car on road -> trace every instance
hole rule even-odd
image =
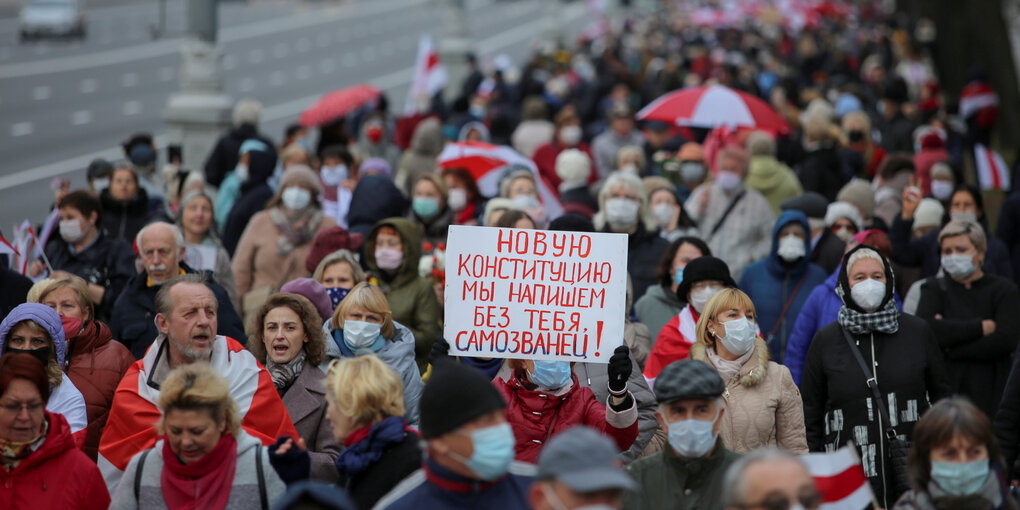
[[[28,0],[20,12],[19,21],[19,30],[21,42],[34,38],[51,36],[84,38],[86,34],[86,21],[83,6],[79,0]]]

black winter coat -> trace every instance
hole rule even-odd
[[[628,235],[628,259],[627,270],[633,286],[633,296],[643,296],[648,287],[659,283],[656,273],[659,261],[662,255],[669,248],[669,242],[660,236],[658,229],[650,230],[645,229],[643,222],[639,221],[637,231]],[[609,232],[608,225],[602,231]]]
[[[1012,282],[996,275],[987,274],[972,283],[969,289],[949,277],[931,277],[922,283],[916,315],[928,321],[944,357],[950,386],[954,393],[965,395],[991,418],[995,416],[1011,367],[1011,356],[1017,347],[1020,324],[1020,293]],[[993,320],[996,324],[996,331],[988,335],[983,335],[982,320]]]
[[[228,215],[221,241],[228,254],[233,257],[238,243],[251,218],[257,213],[265,209],[267,203],[274,197],[274,192],[267,182],[275,171],[277,160],[275,153],[259,151],[250,151],[249,156],[249,178],[240,185],[240,193]]]
[[[30,279],[12,270],[5,266],[0,266],[0,296],[0,321],[15,307],[26,302],[27,294],[33,284]]]
[[[155,298],[160,286],[148,287],[147,282],[148,278],[147,271],[133,276],[116,302],[109,325],[114,337],[127,347],[137,359],[142,358],[148,348],[160,333],[154,323],[155,312]],[[204,271],[208,285],[213,292],[218,302],[217,320],[217,334],[231,337],[244,345],[247,341],[243,323],[235,310],[225,289],[213,280],[212,271]],[[181,267],[188,273],[199,273],[182,263]]]
[[[901,216],[897,215],[889,232],[889,236],[893,249],[893,260],[906,266],[920,266],[922,279],[935,275],[941,265],[941,256],[939,252],[938,235],[940,229],[932,231],[918,238],[913,237],[912,232],[913,220],[904,220]],[[987,246],[984,263],[982,268],[986,273],[998,275],[1010,280],[1014,279],[1014,272],[1010,262],[1009,253],[1004,243],[997,238],[990,235],[989,230],[982,220],[982,226],[986,234]]]
[[[835,201],[839,191],[846,182],[842,168],[842,163],[834,147],[828,146],[807,153],[797,169],[797,175],[802,185],[804,191],[813,191],[825,196],[828,201]]]
[[[145,190],[139,187],[134,198],[124,201],[114,199],[110,193],[108,188],[101,191],[99,198],[102,205],[102,212],[99,219],[99,225],[113,237],[124,239],[130,244],[134,242],[136,234],[153,218],[149,208],[149,199]]]
[[[891,467],[885,457],[887,446],[865,376],[843,336],[842,328],[836,321],[816,332],[807,354],[801,388],[809,450],[816,452],[825,451],[827,447],[838,449],[851,440],[857,445],[865,470],[877,499],[883,508],[890,508],[899,496],[895,492]],[[876,372],[878,385],[891,410],[890,414],[897,434],[910,440],[915,423],[934,401],[949,395],[943,361],[933,334],[924,320],[904,313],[899,313],[899,331],[892,335],[881,333],[855,336],[859,350],[872,372]]]
[[[825,228],[811,253],[811,261],[824,269],[827,274],[831,274],[840,266],[845,250],[845,243],[836,236],[830,229]]]
[[[409,205],[408,201],[390,179],[381,176],[369,175],[360,179],[353,192],[348,215],[349,231],[367,235],[378,221],[393,217],[403,217]]]
[[[205,164],[204,171],[206,182],[213,186],[218,187],[229,172],[236,167],[239,157],[238,153],[243,142],[249,139],[256,139],[262,141],[275,154],[275,145],[270,138],[258,132],[255,126],[247,123],[232,129],[220,137]]]
[[[1005,480],[1009,481],[1018,474],[1013,472],[1013,466],[1020,453],[1020,356],[1016,356],[1002,395],[1001,401],[997,413],[994,417],[994,428],[1000,447],[1006,474]]]
[[[369,510],[374,507],[376,503],[402,480],[422,467],[422,451],[419,445],[420,440],[414,433],[407,433],[403,441],[389,446],[383,453],[381,457],[365,471],[349,479],[342,479],[337,483],[346,489],[360,510]]]
[[[68,244],[58,236],[52,236],[46,247],[45,253],[53,269],[65,271],[83,278],[88,282],[103,286],[106,290],[101,302],[97,307],[96,313],[99,320],[106,322],[117,298],[131,277],[136,274],[135,255],[129,242],[123,239],[115,238],[101,230],[93,244],[79,253],[72,253]]]
[[[1006,247],[1009,253],[1014,276],[1013,282],[1020,285],[1020,195],[1011,195],[1005,200],[1000,211],[997,228],[996,237],[1002,241]]]

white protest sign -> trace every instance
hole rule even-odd
[[[571,232],[462,226],[451,226],[447,238],[444,336],[451,346],[450,355],[459,356],[575,361],[607,363],[615,348],[623,343],[626,299],[627,235],[621,234]]]

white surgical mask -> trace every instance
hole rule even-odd
[[[651,212],[658,226],[664,229],[669,227],[673,220],[673,219],[677,212],[677,206],[665,202],[661,202],[653,206]]]
[[[864,311],[870,313],[878,309],[886,294],[886,284],[872,279],[866,279],[855,284],[851,289],[851,297]]]
[[[690,303],[699,314],[700,314],[709,299],[722,290],[722,287],[712,286],[714,287],[707,287],[694,291],[690,293]]]
[[[793,234],[789,234],[779,239],[777,250],[777,255],[787,262],[792,262],[804,257],[806,254],[805,240]]]
[[[931,183],[931,191],[933,197],[943,201],[949,199],[953,190],[953,185],[951,182],[940,180],[933,180]]]
[[[281,195],[281,199],[285,207],[293,211],[299,211],[308,206],[311,200],[311,193],[307,190],[299,186],[292,186],[285,188]]]
[[[681,178],[687,182],[701,182],[705,174],[705,169],[704,165],[696,161],[686,161],[681,163],[680,170]]]
[[[637,165],[633,163],[628,163],[619,168],[621,172],[628,173],[633,175],[637,175],[639,170]]]
[[[69,243],[74,243],[79,241],[84,238],[86,231],[82,229],[79,220],[70,219],[72,220],[63,220],[59,222],[59,232],[62,239]]]
[[[345,320],[343,326],[343,338],[346,344],[356,353],[361,350],[370,349],[376,343],[380,336],[381,330],[381,324],[372,323],[361,321]]]
[[[950,276],[959,279],[965,279],[970,276],[975,272],[976,268],[973,262],[973,256],[966,254],[953,254],[949,255],[945,255],[941,257],[941,265]]]
[[[249,178],[249,169],[247,165],[239,162],[236,166],[234,170],[235,175],[240,182],[246,182]]]
[[[956,212],[950,213],[950,217],[952,221],[965,221],[977,223],[978,219],[975,211],[960,211]]]
[[[346,166],[347,165],[339,164],[334,166],[323,166],[320,171],[321,178],[326,185],[331,186],[336,186],[348,178],[348,170]]]
[[[741,176],[735,173],[726,171],[719,171],[715,178],[720,187],[727,191],[733,191],[740,188],[742,184],[742,180]]]
[[[842,227],[834,231],[834,232],[837,237],[844,242],[848,242],[852,238],[854,234],[846,227]]]
[[[465,190],[460,188],[450,188],[447,202],[449,207],[454,211],[461,211],[467,204],[467,195]]]
[[[725,335],[720,338],[720,341],[724,347],[734,355],[740,356],[746,353],[754,346],[755,334],[755,330],[751,322],[745,316],[737,319],[721,323],[725,330]]]
[[[622,228],[628,228],[633,226],[637,223],[638,217],[639,205],[637,201],[627,198],[610,198],[605,201],[605,212],[607,220],[611,226]]]
[[[541,204],[535,196],[528,194],[523,195],[519,195],[513,199],[514,204],[516,208],[523,210],[533,209],[537,208],[541,206]]]
[[[559,140],[562,145],[570,147],[576,146],[581,140],[583,133],[580,126],[573,125],[569,125],[562,128],[559,135]]]

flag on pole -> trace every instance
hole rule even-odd
[[[27,274],[29,264],[33,258],[31,254],[35,244],[35,237],[31,227],[30,222],[26,219],[19,225],[15,227],[14,243],[13,243],[18,259],[18,263],[15,270],[23,275]]]
[[[848,446],[831,453],[821,453],[802,455],[802,459],[808,467],[809,471],[815,482],[816,488],[824,497],[820,510],[861,510],[875,500],[870,485],[865,475],[859,458],[853,448]]]
[[[53,210],[44,222],[42,229],[38,237],[34,253],[35,258],[43,258],[44,254],[44,250],[53,232],[56,230],[59,223],[59,210],[55,207]]]
[[[1000,155],[994,151],[981,144],[974,145],[974,155],[978,176],[980,186],[982,190],[998,189],[999,190],[1008,190],[1010,187],[1010,180],[1009,169]]]
[[[405,102],[404,115],[411,116],[428,110],[430,106],[432,97],[447,85],[447,74],[440,60],[430,35],[425,33],[420,40],[416,61],[414,76]]]
[[[1,234],[0,237],[0,255],[4,255],[8,256],[10,265],[12,269],[14,268],[16,251],[12,244],[7,241]]]

